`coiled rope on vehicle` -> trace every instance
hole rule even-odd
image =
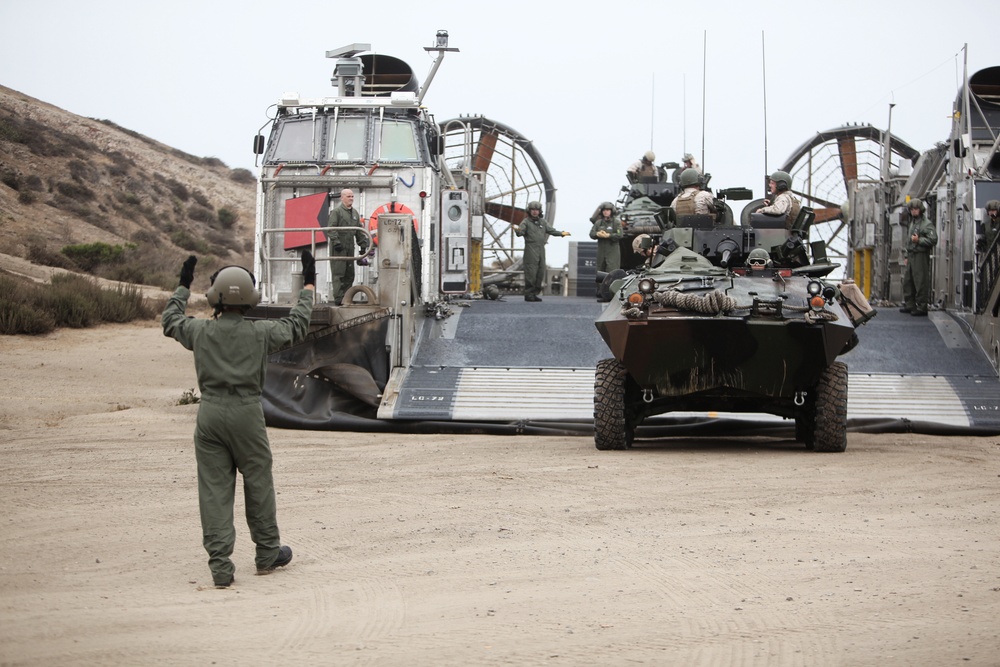
[[[674,290],[666,290],[653,293],[653,299],[662,307],[671,307],[698,312],[704,314],[713,314],[732,311],[739,307],[737,301],[720,290],[715,290],[703,295],[689,294]]]

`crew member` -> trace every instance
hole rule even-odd
[[[684,156],[682,161],[685,169],[691,168],[696,170],[699,175],[703,175],[703,170],[697,162],[693,154],[687,152]]]
[[[646,151],[642,157],[637,161],[630,165],[627,171],[627,178],[630,183],[640,182],[644,178],[650,178],[659,179],[659,171],[655,164],[655,153],[652,151]]]
[[[601,272],[609,272],[619,269],[621,265],[620,242],[622,235],[622,228],[620,220],[614,214],[614,206],[611,202],[606,201],[600,204],[599,215],[593,222],[589,237],[597,241],[597,250],[596,271]]]
[[[361,225],[360,214],[353,208],[354,196],[353,190],[344,188],[340,194],[340,203],[332,211],[328,222],[329,227],[359,228],[352,231],[345,230],[339,231],[331,229],[325,231],[328,241],[330,258],[355,256],[355,241],[359,248],[358,255],[366,255],[369,249],[368,238],[360,229]],[[346,291],[353,285],[355,278],[354,262],[344,259],[331,259],[331,299],[337,306],[341,305]],[[358,260],[359,264],[365,263],[367,259],[363,257]]]
[[[931,271],[930,252],[937,245],[938,238],[934,223],[926,217],[924,203],[919,199],[911,199],[908,205],[910,220],[905,250],[903,286],[904,305],[899,311],[916,316],[927,316],[931,289]]]
[[[527,214],[520,224],[514,227],[516,235],[524,238],[524,247],[522,263],[524,272],[524,300],[530,302],[541,302],[540,294],[543,290],[546,279],[547,266],[545,255],[545,247],[549,236],[570,236],[569,232],[555,230],[542,216],[542,207],[539,201],[531,201],[528,205]]]
[[[799,201],[791,192],[792,178],[786,171],[775,171],[770,177],[768,185],[771,197],[765,200],[765,206],[755,212],[776,216],[785,216],[785,229],[791,229],[799,213],[801,207]]]
[[[252,273],[240,266],[226,266],[213,275],[207,298],[214,311],[213,319],[196,319],[185,315],[197,258],[191,255],[182,266],[179,283],[162,314],[162,331],[193,352],[198,385],[201,395],[194,436],[199,502],[204,547],[209,557],[208,563],[216,588],[227,588],[234,582],[235,567],[231,559],[235,544],[233,517],[237,471],[243,475],[246,520],[256,549],[256,574],[266,574],[292,561],[292,549],[280,544],[272,470],[272,460],[261,401],[268,354],[302,340],[308,332],[314,297],[316,275],[314,257],[306,250],[302,256],[303,287],[298,296],[298,302],[286,317],[273,320],[246,320],[245,313],[260,301]]]
[[[693,168],[687,168],[680,175],[679,183],[683,190],[672,201],[670,205],[676,212],[678,216],[682,216],[695,214],[702,215],[710,215],[714,221],[716,216],[714,204],[714,198],[710,192],[700,188],[700,174]]]
[[[987,202],[986,209],[987,215],[983,222],[985,241],[984,251],[989,249],[1000,230],[1000,200],[991,200]]]

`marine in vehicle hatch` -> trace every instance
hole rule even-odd
[[[785,228],[790,230],[798,215],[801,205],[798,199],[791,193],[792,177],[786,171],[775,171],[770,176],[768,185],[771,196],[765,200],[765,206],[755,212],[775,216],[784,216]]]

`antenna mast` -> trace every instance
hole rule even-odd
[[[768,174],[767,153],[767,118],[766,95],[766,65],[765,50],[764,31],[762,30],[761,38],[762,40],[762,70],[763,92],[764,137],[764,160],[765,164],[763,170],[764,174]],[[765,179],[764,187],[765,194],[767,191],[767,182]]]
[[[706,88],[707,50],[707,30],[705,30],[703,34],[703,94],[702,109],[703,111],[702,126],[701,159],[701,165],[703,172],[705,168],[705,104]]]
[[[652,79],[651,112],[650,142],[650,150],[653,150],[655,117],[655,72],[652,72]]]

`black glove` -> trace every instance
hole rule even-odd
[[[191,254],[183,264],[180,274],[179,284],[184,287],[190,289],[194,276],[194,269],[197,262],[197,258]]]
[[[302,268],[303,282],[304,286],[312,285],[315,286],[316,280],[315,259],[309,250],[304,250],[301,258],[302,264]]]

